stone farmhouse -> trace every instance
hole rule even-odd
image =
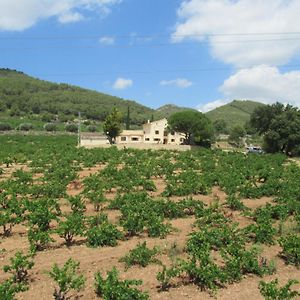
[[[167,119],[163,119],[151,122],[149,121],[143,125],[143,130],[123,130],[120,135],[116,139],[116,145],[129,145],[140,144],[149,145],[153,144],[168,145],[179,145],[183,144],[185,139],[185,135],[181,133],[175,132],[169,132],[167,129]],[[109,145],[107,137],[99,134],[91,133],[82,133],[80,139],[80,145],[86,147],[93,147]]]
[[[169,132],[167,129],[167,119],[161,119],[161,120],[149,122],[143,125],[143,130],[125,130],[118,136],[116,140],[117,144],[130,144],[134,143],[157,144],[168,144],[179,145],[184,142],[184,134],[176,132]]]

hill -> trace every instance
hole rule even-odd
[[[230,103],[226,104],[206,113],[207,117],[213,122],[217,120],[224,120],[227,124],[229,129],[237,125],[243,126],[249,120],[252,113],[256,108],[265,105],[258,102],[247,100],[244,101],[240,100],[235,100]]]
[[[128,105],[130,108],[130,116],[133,124],[138,125],[142,124],[154,114],[155,110],[142,105],[134,101],[127,100],[90,90],[66,84],[58,84],[37,79],[18,71],[6,69],[0,69],[0,111],[2,116],[7,115],[13,117],[48,114],[59,116],[63,120],[75,118],[80,110],[82,116],[88,119],[102,121],[115,104],[126,117]]]
[[[59,84],[34,78],[16,70],[4,69],[0,69],[0,116],[3,121],[8,121],[14,125],[18,124],[25,121],[34,121],[35,125],[41,128],[44,123],[38,121],[48,121],[52,118],[62,122],[76,118],[80,110],[83,117],[90,120],[103,121],[107,114],[111,112],[113,106],[117,106],[123,114],[126,119],[128,106],[130,107],[130,117],[133,127],[139,126],[148,120],[154,118],[155,120],[163,118],[167,118],[173,113],[184,110],[189,109],[170,104],[165,105],[156,110],[150,108],[133,101],[127,100],[98,92],[63,83]],[[22,120],[15,120],[20,118],[21,116]]]
[[[154,115],[155,117],[155,118],[159,119],[164,117],[167,118],[173,114],[179,112],[187,110],[193,110],[192,108],[182,107],[177,106],[172,104],[167,104],[157,109]]]

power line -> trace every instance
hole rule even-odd
[[[194,68],[176,69],[162,70],[158,70],[138,71],[140,70],[132,71],[128,70],[110,71],[105,72],[85,73],[74,73],[46,74],[37,74],[34,76],[43,77],[62,77],[66,76],[70,77],[74,76],[76,77],[95,76],[106,76],[109,74],[136,74],[141,75],[145,74],[162,73],[160,74],[167,73],[180,73],[180,72],[184,73],[189,72],[187,73],[198,72],[213,72],[226,71],[230,71],[234,69],[236,71],[244,69],[253,68],[257,66],[257,65],[251,65],[247,66],[241,67],[236,68],[228,67],[204,68]],[[299,68],[300,68],[300,65],[286,65],[281,67],[282,69]]]
[[[46,45],[42,47],[10,47],[0,48],[0,51],[20,51],[18,50],[27,51],[52,50],[62,49],[63,50],[74,50],[74,48],[79,49],[94,49],[98,48],[98,49],[121,48],[129,48],[127,49],[136,48],[145,48],[168,47],[174,47],[189,46],[195,44],[190,42],[188,43],[184,42],[176,43],[169,42],[169,43],[145,44],[132,44],[134,43],[127,44],[101,45],[101,44],[85,46],[79,45],[66,46],[60,45],[50,46]],[[245,40],[218,41],[211,41],[205,40],[201,41],[197,41],[198,44],[211,44],[209,43],[218,44],[241,44],[254,43],[277,42],[300,41],[300,37],[296,38],[292,38],[272,39]]]
[[[125,35],[116,35],[112,34],[102,35],[80,35],[76,36],[76,35],[72,36],[68,35],[60,36],[48,36],[44,35],[40,36],[0,36],[0,39],[7,40],[55,40],[78,39],[98,39],[110,37],[113,38],[139,38],[144,39],[151,38],[176,37],[174,38],[205,37],[228,36],[259,36],[294,35],[300,35],[300,32],[258,32],[254,33],[253,31],[248,33],[208,33],[210,34],[205,33],[185,34],[160,34],[138,35],[133,34]]]

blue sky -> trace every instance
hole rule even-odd
[[[300,21],[298,15],[300,8],[300,0],[120,0],[0,0],[0,67],[16,69],[35,77],[51,81],[68,83],[133,100],[148,106],[156,108],[168,103],[195,108],[206,111],[235,99],[251,99],[267,103],[278,101],[300,106],[300,60]]]

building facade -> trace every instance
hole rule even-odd
[[[166,119],[163,119],[151,122],[149,121],[143,125],[143,130],[125,130],[117,137],[116,142],[118,144],[130,144],[135,143],[156,144],[168,144],[179,145],[184,143],[185,138],[184,134],[176,132],[170,132],[167,128],[168,124]]]

